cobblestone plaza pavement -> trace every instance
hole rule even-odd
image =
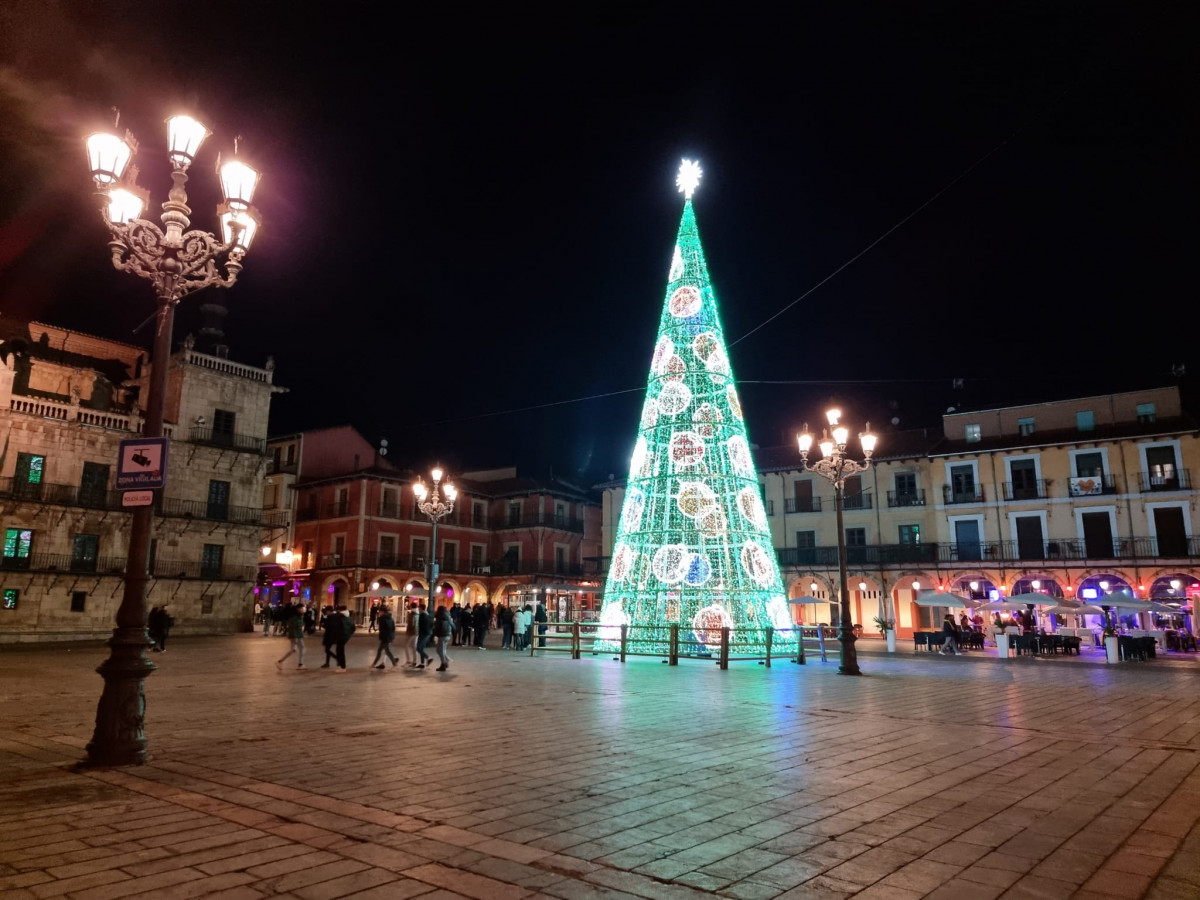
[[[76,770],[91,732],[101,680],[92,670],[108,653],[101,645],[0,649],[5,730],[0,735],[0,897],[146,897],[455,898],[789,898],[1200,897],[1200,665],[1170,660],[1108,667],[1070,661],[863,654],[864,678],[838,677],[834,663],[717,666],[587,657],[580,661],[455,648],[450,673],[366,670],[374,638],[360,632],[350,644],[352,671],[344,676],[320,669],[318,640],[309,639],[309,671],[274,669],[287,641],[250,635],[173,640],[147,685],[151,763],[117,770]]]

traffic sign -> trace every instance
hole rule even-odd
[[[115,486],[119,490],[151,490],[164,488],[166,483],[168,447],[169,439],[163,437],[122,440],[120,444]]]
[[[154,494],[152,490],[140,490],[138,491],[126,491],[122,493],[122,507],[139,507],[152,505],[154,500]]]

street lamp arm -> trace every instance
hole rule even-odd
[[[184,233],[179,248],[168,247],[165,233],[153,222],[143,219],[133,220],[126,224],[115,224],[105,220],[113,239],[110,243],[114,268],[135,274],[152,282],[158,294],[175,301],[197,290],[211,286],[226,288],[233,286],[242,268],[240,257],[233,245],[220,242],[213,234],[198,229]],[[224,275],[218,270],[217,263],[222,256],[226,257]]]

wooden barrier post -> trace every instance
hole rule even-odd
[[[578,661],[581,657],[581,631],[579,621],[572,622],[572,658]]]
[[[729,655],[729,646],[730,628],[727,626],[722,626],[719,662],[719,667],[723,670],[728,669]]]
[[[626,661],[628,630],[629,626],[623,623],[620,627],[620,662],[625,663]]]
[[[774,630],[773,626],[768,626],[766,629],[766,655],[765,664],[767,668],[771,668],[771,653]]]
[[[668,661],[669,665],[678,665],[679,655],[679,627],[677,623],[670,625],[669,640],[669,656]]]
[[[797,664],[802,665],[806,665],[806,660],[804,644],[804,637],[803,626],[800,626],[794,630],[797,635]]]

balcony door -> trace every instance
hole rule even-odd
[[[795,512],[812,512],[814,495],[813,492],[813,481],[810,479],[799,480],[794,483]]]
[[[954,523],[954,531],[957,561],[967,560],[973,561],[981,559],[980,527],[978,520],[961,520]]]
[[[217,480],[210,480],[208,493],[206,517],[211,520],[223,521],[228,519],[230,482]]]
[[[1108,512],[1081,513],[1081,521],[1086,555],[1088,559],[1106,559],[1115,557],[1114,551],[1111,517]]]
[[[1188,546],[1183,509],[1179,507],[1154,508],[1153,513],[1157,546],[1157,556],[1162,557],[1186,557]]]
[[[976,490],[974,470],[973,465],[956,465],[950,467],[952,502],[972,502],[975,498]]]
[[[1012,495],[1012,500],[1036,499],[1038,495],[1036,475],[1036,465],[1033,459],[1019,459],[1010,461],[1010,472]]]
[[[1020,516],[1015,518],[1018,558],[1024,560],[1039,560],[1045,558],[1046,552],[1041,518],[1037,516]]]
[[[84,462],[80,485],[78,494],[79,504],[84,507],[93,508],[104,508],[106,504],[110,466],[93,462]]]
[[[1150,490],[1175,490],[1180,488],[1179,475],[1176,462],[1174,446],[1155,446],[1146,449],[1146,459]]]

